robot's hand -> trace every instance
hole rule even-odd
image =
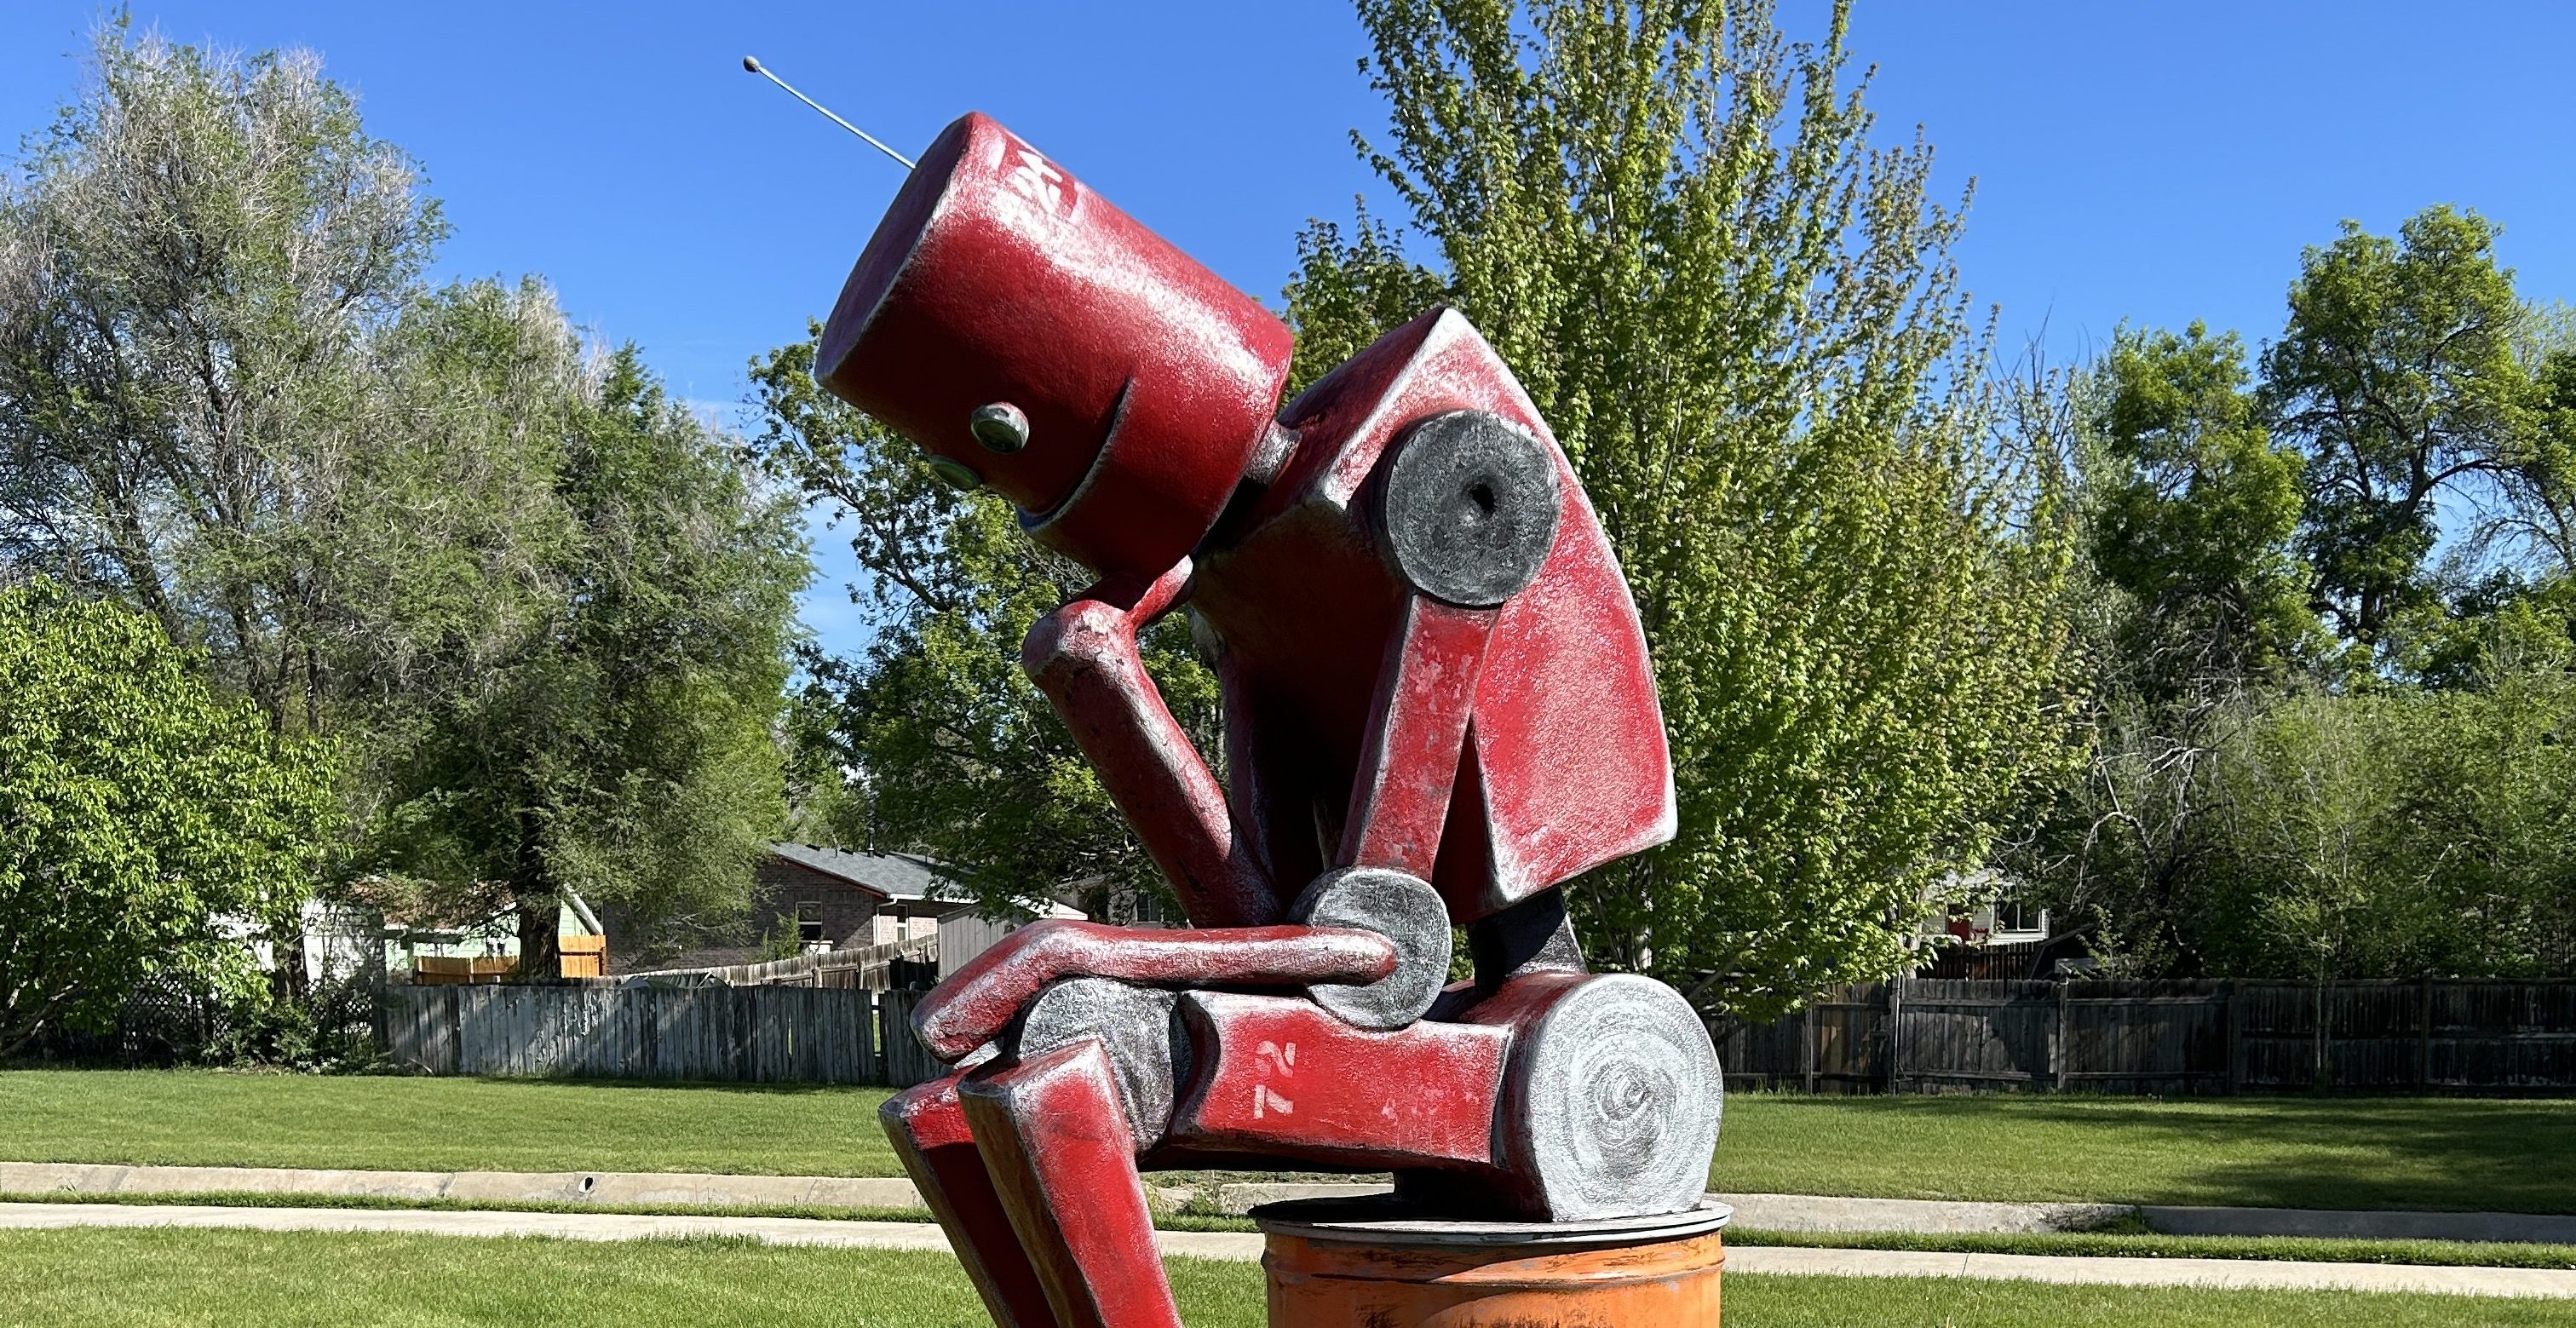
[[[956,1061],[999,1035],[1042,990],[1062,978],[1091,976],[1151,987],[1348,987],[1365,992],[1401,967],[1399,944],[1378,932],[1351,925],[1280,926],[1205,930],[1149,930],[1064,920],[1036,921],[1006,936],[925,997],[914,1011],[913,1022],[925,1046],[941,1060]]]

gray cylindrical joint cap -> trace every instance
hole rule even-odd
[[[1392,563],[1415,589],[1458,606],[1481,608],[1500,605],[1535,579],[1553,548],[1562,504],[1554,450],[1534,435],[1489,412],[1461,410],[1433,416],[1411,427],[1385,468],[1379,502],[1382,539]]]
[[[1291,919],[1308,926],[1350,928],[1373,931],[1393,942],[1399,960],[1393,974],[1369,984],[1318,984],[1307,991],[1329,1013],[1356,1027],[1382,1031],[1406,1027],[1426,1013],[1447,983],[1453,943],[1452,928],[1442,899],[1429,884],[1409,874],[1386,868],[1352,867],[1326,873],[1311,883],[1289,910]]]
[[[1159,1141],[1168,1127],[1176,1100],[1176,1067],[1188,1059],[1187,1039],[1174,1015],[1177,996],[1169,991],[1139,987],[1100,977],[1078,977],[1054,982],[1024,1010],[1013,1033],[1012,1055],[1026,1060],[1086,1038],[1098,1038],[1110,1060],[1133,1138],[1141,1150]]]

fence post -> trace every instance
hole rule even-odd
[[[878,992],[853,989],[859,1008],[859,1033],[862,1082],[880,1086],[886,1083],[881,1037],[879,1030]]]
[[[1905,978],[1890,978],[1886,985],[1888,1093],[1893,1095],[1901,1094],[1902,1002],[1901,993]]]
[[[2057,1012],[2051,1047],[2051,1064],[2054,1080],[2054,1092],[2065,1093],[2071,1083],[2072,1035],[2069,981],[2061,977],[2056,984]]]
[[[1804,1091],[1811,1095],[1819,1090],[1819,1047],[1818,1004],[1823,997],[1819,994],[1808,1001],[1802,1014],[1801,1063]]]
[[[2419,1052],[2415,1087],[2419,1093],[2428,1090],[2431,1082],[2431,1066],[2434,1018],[2434,978],[2428,971],[2423,977],[2419,988],[2420,1008],[2420,1031]]]
[[[473,988],[467,984],[438,987],[443,1005],[444,1022],[448,1031],[448,1074],[464,1074],[468,1063],[463,1005],[465,994]]]
[[[2242,1094],[2244,1083],[2242,1040],[2243,1011],[2238,982],[2228,981],[2222,989],[2225,1029],[2226,1087],[2229,1095]]]
[[[2315,1090],[2322,1090],[2330,1086],[2334,1062],[2332,1050],[2332,1014],[2328,1007],[2329,989],[2333,992],[2335,1009],[2343,1008],[2345,989],[2340,983],[2321,983],[2317,986],[2317,1058]]]

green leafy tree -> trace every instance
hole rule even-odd
[[[2424,972],[2506,977],[2564,976],[2576,932],[2576,722],[2576,650],[2569,645],[2563,612],[2548,630],[2529,630],[2509,611],[2488,644],[2475,685],[2432,694],[2417,703],[2424,711],[2413,750],[2403,753],[2410,780],[2402,818],[2415,875],[2435,886],[2420,923],[2407,933],[2421,948],[2398,959],[2389,977]]]
[[[265,991],[247,940],[296,930],[334,810],[328,749],[313,742],[276,738],[256,708],[214,698],[153,620],[39,580],[0,591],[0,808],[0,1058],[54,1026],[102,1024],[137,985],[157,981],[220,997],[254,1001]]]
[[[2523,354],[2529,317],[2493,250],[2498,228],[2477,213],[2436,206],[2405,220],[2396,239],[2370,234],[2349,220],[2335,243],[2308,251],[2290,293],[2288,326],[2263,355],[2264,391],[2278,433],[2305,446],[2308,495],[2302,545],[2316,573],[2321,604],[2343,636],[2365,650],[2377,650],[2391,621],[2432,598],[2425,567],[2439,539],[2437,500],[2476,481],[2503,482],[2523,468],[2533,437],[2535,393]]]
[[[1400,238],[1362,216],[1354,229],[1310,227],[1288,299],[1307,378],[1435,298],[1456,303],[1496,345],[1563,442],[1621,557],[1652,646],[1677,768],[1679,836],[1669,847],[1604,869],[1572,890],[1590,951],[1603,962],[1657,972],[1754,1016],[1832,983],[1896,971],[1918,919],[1987,852],[2030,785],[2054,779],[2067,760],[2068,531],[2046,456],[2009,434],[2010,403],[1984,381],[1983,349],[1948,253],[1960,219],[1929,196],[1929,146],[1873,147],[1876,124],[1847,68],[1847,5],[1835,5],[1820,44],[1791,44],[1765,4],[1433,4],[1426,0],[1360,0],[1373,84],[1389,97],[1392,139],[1362,147],[1440,260],[1435,270],[1406,263]]]
[[[2307,603],[2307,571],[2292,549],[2301,501],[2298,452],[2271,441],[2260,421],[2240,341],[2194,324],[2183,333],[2123,329],[2095,367],[2066,384],[2086,562],[2073,582],[2084,665],[2089,758],[2043,805],[2026,837],[2016,836],[2005,858],[2029,904],[2049,906],[2064,925],[2086,931],[2093,955],[2129,971],[2189,970],[2200,962],[2188,895],[2214,834],[2216,731],[2235,697],[2276,688],[2319,649],[2321,630]]]
[[[2504,566],[2471,580],[2439,586],[2437,602],[2409,614],[2391,626],[2387,649],[2398,679],[2433,691],[2475,690],[2523,668],[2522,662],[2565,654],[2576,641],[2576,581],[2560,570]]]
[[[325,533],[353,489],[370,481],[353,454],[389,423],[371,343],[408,303],[444,225],[406,155],[363,131],[352,99],[305,53],[236,58],[127,34],[121,25],[101,30],[82,91],[27,148],[23,176],[0,200],[0,443],[10,479],[0,490],[0,546],[80,587],[114,594],[154,615],[174,641],[203,650],[218,678],[252,698],[278,727],[331,728],[334,583],[344,558],[374,559]]]
[[[821,390],[812,380],[813,340],[780,348],[752,366],[767,426],[751,446],[767,467],[833,513],[870,580],[857,594],[870,611],[875,640],[856,658],[814,661],[812,693],[838,715],[828,738],[829,762],[855,774],[847,796],[865,806],[849,835],[870,848],[921,851],[948,864],[961,887],[1000,911],[1036,905],[1067,884],[1157,893],[1163,887],[1080,750],[1018,666],[1020,643],[1035,620],[1089,582],[1087,572],[1029,542],[1008,503],[986,492],[960,493],[941,485],[913,446]],[[1144,634],[1145,659],[1171,709],[1211,755],[1219,751],[1215,681],[1193,651],[1186,623],[1177,614]]]
[[[2534,415],[2532,439],[2509,483],[2512,531],[2540,555],[2543,562],[2562,573],[2576,572],[2576,343],[2576,333],[2563,326],[2567,318],[2542,321],[2542,344],[2536,356]]]
[[[98,38],[84,89],[31,148],[0,214],[0,553],[147,612],[282,732],[331,734],[346,753],[338,834],[355,881],[333,883],[420,914],[519,913],[533,965],[553,954],[555,897],[569,885],[644,927],[741,911],[752,850],[781,817],[774,735],[795,593],[807,574],[788,511],[738,463],[732,444],[671,406],[633,349],[590,356],[542,284],[470,283],[432,292],[420,276],[445,228],[407,156],[365,132],[352,100],[308,54],[213,54],[110,27]]]
[[[784,759],[786,809],[785,838],[797,842],[849,849],[865,848],[869,841],[870,804],[842,723],[843,713],[836,693],[824,679],[839,667],[836,661],[809,642],[801,644],[795,657],[805,682],[789,692],[780,728],[780,744]]]
[[[2150,703],[2169,704],[2255,682],[2276,681],[2316,644],[2317,620],[2307,604],[2308,574],[2292,549],[2302,505],[2300,456],[2294,447],[2274,444],[2259,419],[2241,343],[2232,332],[2213,337],[2197,322],[2183,334],[2122,330],[2100,368],[2098,449],[2083,468],[2094,567],[2128,602],[2115,651],[2136,673],[2132,683]]]
[[[392,760],[371,846],[383,874],[412,881],[455,913],[516,912],[524,971],[550,975],[564,890],[611,909],[644,944],[726,927],[743,912],[751,866],[783,819],[781,754],[776,743],[796,595],[811,574],[789,502],[754,485],[734,461],[733,446],[669,401],[630,345],[587,368],[544,292],[470,288],[446,306],[463,329],[451,346],[486,336],[486,373],[515,375],[548,364],[551,461],[544,560],[521,570],[528,590],[514,602],[515,627],[414,711],[415,727]]]

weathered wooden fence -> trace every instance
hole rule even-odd
[[[2239,981],[1987,981],[1915,979],[1837,989],[1781,1022],[1719,1026],[1720,1054],[1730,1085],[1832,1092],[1925,1092],[1991,1088],[2182,1094],[2298,1089],[2436,1092],[2537,1092],[2576,1089],[2576,980],[2517,981],[2447,980],[2311,983]]]
[[[940,976],[939,943],[936,937],[920,937],[898,942],[853,949],[825,951],[776,960],[713,967],[649,970],[621,975],[615,983],[658,986],[722,985],[735,987],[778,986],[882,991],[932,983]]]
[[[380,1032],[395,1063],[432,1074],[909,1085],[933,1078],[940,1068],[911,1032],[910,1013],[920,993],[785,986],[726,987],[576,986],[394,986],[383,990]]]
[[[1932,1092],[2003,1088],[2177,1095],[2304,1089],[2502,1093],[2576,1090],[2576,981],[2244,982],[1987,981],[1922,979],[1842,988],[1774,1024],[1720,1026],[1719,1052],[1731,1087],[1797,1087],[1826,1092]],[[435,1074],[913,1085],[941,1070],[910,1030],[915,993],[788,986],[390,986],[381,997],[382,1036],[395,1062]]]

